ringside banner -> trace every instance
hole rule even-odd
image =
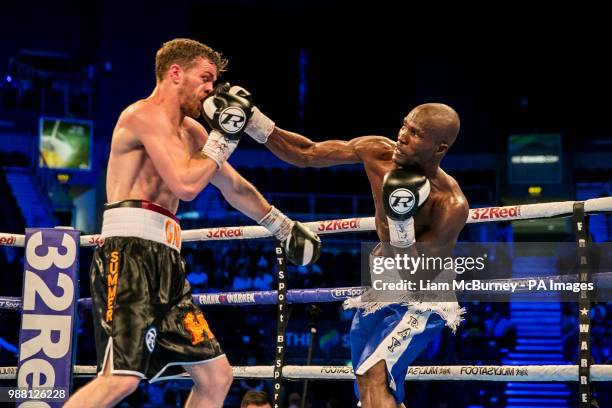
[[[17,388],[32,390],[31,392],[19,393],[27,398],[16,400],[16,407],[61,407],[68,398],[68,391],[71,385],[72,363],[73,329],[75,314],[77,290],[79,247],[80,231],[64,229],[44,229],[28,228],[26,232],[22,320],[20,330],[19,356],[17,378]]]

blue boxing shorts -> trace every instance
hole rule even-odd
[[[386,361],[388,385],[390,391],[398,404],[402,403],[405,395],[404,388],[404,383],[408,367],[425,348],[432,339],[439,335],[446,323],[444,319],[437,313],[430,310],[420,311],[403,304],[390,304],[368,314],[359,309],[354,316],[350,333],[351,353],[353,368],[356,375],[363,375],[372,367],[381,360]],[[360,399],[356,381],[355,392],[358,399]]]

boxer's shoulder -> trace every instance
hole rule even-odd
[[[122,111],[116,125],[116,129],[121,129],[128,130],[136,134],[141,136],[149,134],[167,134],[172,132],[173,126],[167,116],[162,111],[160,107],[150,101],[146,100],[140,100],[130,105]]]
[[[151,103],[143,103],[147,101],[139,101],[130,105],[122,111],[118,119],[113,132],[111,151],[114,153],[123,153],[142,148],[145,144],[145,138],[150,137],[156,139],[173,134],[173,126],[167,118],[158,107]]]
[[[453,217],[459,220],[466,220],[469,212],[469,205],[467,199],[462,191],[458,182],[440,168],[438,177],[431,180],[431,190],[429,202],[431,208],[432,214],[437,215],[445,214],[447,216]]]
[[[362,160],[373,159],[381,159],[390,158],[392,155],[395,142],[388,138],[383,136],[369,135],[371,136],[363,136],[351,140],[350,143],[353,148]]]
[[[458,182],[452,176],[440,169],[440,173],[442,174],[447,185],[446,191],[449,199],[456,201],[462,206],[468,208],[467,200]]]

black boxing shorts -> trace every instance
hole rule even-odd
[[[98,375],[102,374],[107,363],[112,374],[133,375],[153,382],[181,376],[185,371],[183,366],[209,362],[224,356],[219,343],[211,331],[201,310],[193,303],[190,285],[185,278],[184,262],[180,254],[180,225],[174,215],[164,208],[143,200],[128,200],[106,205],[103,224],[101,246],[96,248],[90,272],[90,277],[98,370]]]

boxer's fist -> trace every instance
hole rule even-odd
[[[269,136],[272,132],[275,126],[274,122],[261,112],[258,108],[254,106],[251,94],[245,89],[239,86],[232,86],[228,83],[222,83],[216,87],[212,95],[230,95],[230,97],[235,97],[247,101],[250,105],[250,110],[247,116],[246,128],[244,130],[246,133],[259,143],[266,143]],[[210,121],[208,122],[213,128],[218,129]]]
[[[229,86],[229,84],[224,84],[223,90],[231,95],[246,99],[251,102],[252,108],[250,118],[247,123],[245,131],[246,133],[259,143],[266,143],[269,136],[272,132],[275,126],[275,122],[262,113],[258,108],[253,105],[251,93],[239,86]]]
[[[317,261],[320,255],[322,245],[318,236],[301,223],[292,220],[272,205],[269,211],[262,219],[258,221],[258,224],[264,227],[281,242],[285,250],[288,260],[295,265],[308,265]]]
[[[317,261],[320,255],[322,246],[320,238],[313,232],[300,222],[295,222],[292,228],[289,236],[286,241],[283,242],[285,248],[287,259],[295,265],[309,265]]]
[[[382,197],[384,209],[389,223],[390,239],[392,245],[400,247],[406,247],[411,245],[415,242],[414,223],[412,218],[420,206],[425,202],[429,195],[430,189],[430,184],[426,177],[417,170],[413,168],[399,168],[390,171],[386,174],[383,180],[382,191]]]
[[[405,220],[412,217],[416,212],[419,206],[423,204],[428,197],[430,188],[428,179],[413,168],[399,168],[389,171],[384,177],[382,186],[383,192],[383,201],[386,214],[389,218],[396,220]]]
[[[250,94],[240,87],[230,87],[228,83],[222,83],[216,87],[212,94],[203,101],[203,115],[208,124],[215,130],[217,130],[231,139],[239,139],[242,133],[245,129],[248,121],[252,114],[253,106]]]

